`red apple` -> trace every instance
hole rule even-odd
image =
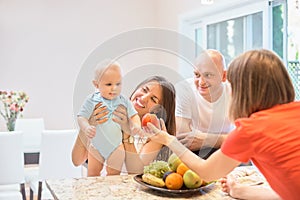
[[[147,127],[147,123],[149,122],[156,126],[156,127],[160,129],[160,122],[156,115],[155,114],[147,113],[143,116],[142,121],[142,125],[143,127]]]

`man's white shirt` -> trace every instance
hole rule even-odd
[[[199,130],[203,132],[214,133],[216,134],[225,132],[229,132],[234,129],[234,125],[230,121],[228,117],[229,106],[229,102],[231,97],[231,88],[229,82],[224,82],[223,85],[224,88],[222,94],[218,100],[214,102],[209,102],[202,97],[197,90],[194,84],[194,80],[195,79],[191,78],[180,82],[175,85],[176,91],[176,111],[175,113],[176,117],[180,117],[184,118],[191,119],[193,128]]]

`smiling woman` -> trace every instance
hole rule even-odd
[[[161,87],[159,83],[155,81],[153,81],[143,85],[139,85],[135,91],[132,95],[130,99],[134,105],[135,109],[139,112],[139,115],[140,117],[149,112],[151,110],[148,108],[151,108],[156,105],[160,103],[160,99],[162,98],[161,90],[160,86]]]
[[[170,134],[175,135],[176,128],[175,127],[175,90],[173,84],[168,81],[164,78],[160,76],[152,76],[142,82],[136,87],[131,96],[130,99],[133,105],[141,119],[147,113],[151,112],[157,105],[161,105],[164,111],[165,126]],[[117,117],[112,119],[120,125],[123,133],[123,144],[125,151],[125,162],[128,173],[141,173],[145,165],[147,165],[155,159],[160,160],[167,160],[170,154],[170,150],[162,145],[149,140],[144,144],[138,154],[134,144],[128,138],[132,135],[127,115],[127,109],[120,105],[113,113]],[[79,134],[73,149],[72,156],[73,163],[76,165],[80,165],[89,157],[93,156],[93,152],[87,150],[91,140],[80,130]],[[94,113],[90,119],[90,123],[97,124],[101,124],[106,122],[107,118],[106,108],[100,105],[95,109]],[[89,161],[88,169],[91,169],[96,166]]]
[[[141,119],[145,114],[150,112],[153,107],[157,105],[161,105],[165,112],[167,116],[166,115],[165,121],[166,127],[170,134],[175,135],[175,128],[176,130],[175,121],[175,89],[172,83],[160,76],[152,76],[140,83],[135,89],[130,98]]]

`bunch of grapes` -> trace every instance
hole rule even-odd
[[[150,173],[151,174],[159,178],[163,178],[164,173],[170,171],[171,171],[167,162],[163,161],[155,161],[149,164],[149,165],[144,167],[144,174]]]

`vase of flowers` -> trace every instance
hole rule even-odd
[[[1,117],[2,116],[5,120],[8,131],[14,131],[16,119],[21,115],[24,109],[25,104],[27,103],[29,98],[26,94],[25,92],[21,92],[11,91],[10,92],[4,91],[0,91],[0,101],[2,102],[2,106],[0,110]]]

